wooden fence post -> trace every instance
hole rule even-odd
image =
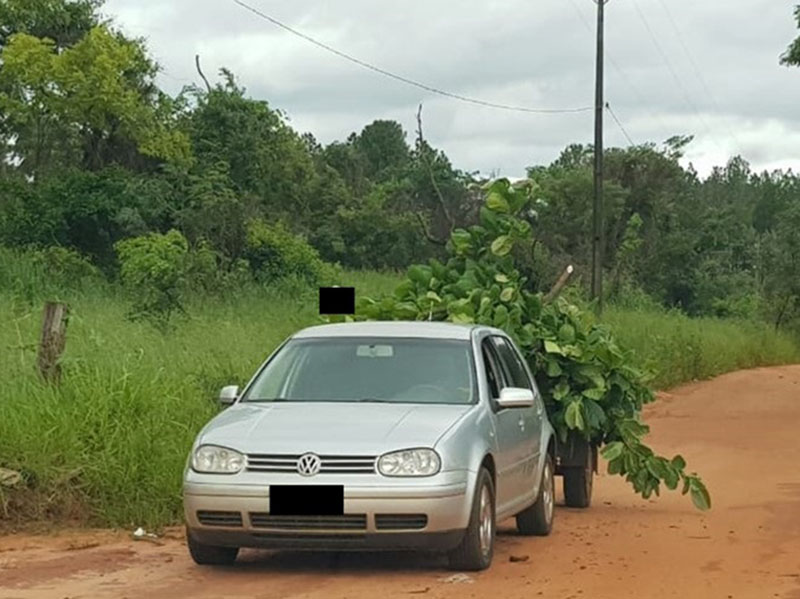
[[[60,383],[61,369],[59,362],[60,357],[64,349],[66,340],[66,329],[68,317],[68,306],[64,303],[47,301],[44,306],[42,330],[37,363],[40,374],[47,382]]]

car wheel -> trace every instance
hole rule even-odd
[[[199,565],[230,565],[234,563],[239,551],[239,547],[228,547],[207,545],[200,543],[195,540],[187,529],[186,535],[188,548],[192,559]]]
[[[563,475],[563,488],[565,503],[568,507],[585,508],[590,506],[592,493],[593,481],[593,450],[590,448],[586,453],[586,463],[579,467],[565,468]]]
[[[553,459],[548,453],[545,458],[537,500],[534,504],[516,516],[517,530],[524,535],[538,535],[543,536],[551,533],[554,515],[555,491]]]
[[[487,469],[483,468],[479,472],[473,499],[469,524],[461,543],[447,555],[451,569],[475,571],[488,568],[492,561],[495,537],[495,496],[492,478]]]

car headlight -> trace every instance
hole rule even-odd
[[[234,450],[228,448],[212,445],[202,445],[196,449],[192,457],[192,467],[196,472],[207,473],[232,474],[240,472],[244,466],[244,456],[240,453]]]
[[[412,476],[430,476],[436,474],[440,469],[441,461],[435,450],[422,448],[397,451],[385,454],[378,459],[378,471],[385,476],[395,476],[399,477]]]

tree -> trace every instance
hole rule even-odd
[[[775,230],[767,234],[764,239],[763,257],[764,265],[764,291],[768,301],[770,315],[776,328],[798,316],[800,309],[800,204],[795,204],[782,213]]]
[[[78,42],[93,27],[99,24],[97,11],[102,4],[102,0],[0,0],[0,50],[5,47],[11,35],[18,33],[25,33],[38,38],[46,38],[52,40],[57,51],[60,52]]]
[[[405,140],[405,133],[400,124],[395,121],[383,120],[376,120],[365,127],[353,141],[353,146],[365,160],[367,177],[377,182],[390,178],[397,170],[405,166],[409,159],[409,148]]]
[[[800,36],[798,36],[789,46],[781,57],[781,63],[788,66],[800,66]],[[794,11],[794,15],[797,22],[798,28],[800,28],[800,5],[796,5]]]
[[[186,203],[177,211],[176,221],[191,243],[198,244],[204,240],[225,257],[228,266],[232,266],[235,260],[241,257],[245,246],[245,224],[250,212],[242,199],[235,191],[230,176],[228,162],[220,161],[215,164],[206,166],[189,174],[183,187]]]
[[[1,56],[3,63],[0,73],[0,110],[7,151],[19,162],[19,169],[26,174],[36,176],[60,166],[79,166],[87,170],[97,170],[114,163],[135,167],[146,167],[147,157],[160,161],[189,161],[189,146],[185,135],[174,127],[175,104],[153,85],[157,68],[146,55],[142,45],[111,32],[103,26],[96,26],[72,47],[58,52],[54,42],[22,33],[12,34]]]
[[[223,83],[217,85],[208,92],[195,90],[197,105],[189,118],[189,127],[194,155],[197,160],[196,170],[200,171],[210,168],[218,169],[220,162],[225,164],[235,195],[249,203],[250,199],[261,214],[274,218],[304,219],[314,201],[311,191],[314,174],[314,164],[305,141],[286,124],[283,114],[271,108],[267,102],[245,98],[245,90],[237,85],[232,72],[222,69]]]
[[[126,237],[140,235],[151,231],[166,230],[171,224],[174,191],[170,181],[164,178],[134,174],[124,169],[116,167],[94,172],[72,169],[59,171],[58,176],[48,177],[32,185],[19,177],[0,177],[0,244],[20,246],[32,245],[45,246],[57,245],[73,249],[91,258],[94,263],[110,273],[115,264],[114,243]]]

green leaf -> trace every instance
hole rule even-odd
[[[575,342],[576,336],[575,329],[571,324],[565,323],[559,328],[558,337],[561,342],[569,344]]]
[[[565,412],[565,421],[569,428],[576,429],[582,431],[586,430],[583,416],[581,412],[581,405],[580,401],[574,401],[569,403]]]
[[[493,323],[495,327],[500,328],[504,328],[508,320],[508,309],[503,305],[498,305],[495,310],[494,315]]]
[[[593,384],[596,388],[606,389],[606,381],[601,368],[595,364],[581,364],[577,370],[577,374]]]
[[[668,489],[672,490],[676,490],[679,480],[679,476],[678,472],[671,464],[667,463],[664,468],[664,474],[663,479]]]
[[[413,265],[408,270],[408,275],[409,279],[421,285],[427,285],[432,277],[432,272],[429,267],[420,265]]]
[[[706,488],[698,478],[692,478],[690,483],[691,497],[694,504],[699,510],[704,511],[711,509],[711,501],[710,496]]]
[[[502,273],[498,273],[494,275],[494,280],[499,283],[505,283],[509,282],[509,277]]]
[[[552,393],[553,397],[556,401],[560,401],[569,395],[570,391],[570,386],[566,381],[562,380],[554,387]]]
[[[425,296],[427,298],[434,301],[435,302],[440,303],[442,300],[440,296],[433,291],[428,291]]]
[[[450,321],[454,323],[463,324],[470,324],[474,323],[474,318],[468,314],[462,313],[450,314]]]
[[[557,354],[560,355],[565,355],[562,349],[559,345],[554,342],[549,340],[544,340],[544,348],[547,353]]]
[[[418,314],[419,311],[416,305],[410,302],[397,302],[394,307],[394,312],[397,317],[404,320],[414,320]]]
[[[508,254],[511,250],[513,246],[513,240],[507,235],[501,235],[494,240],[491,245],[491,249],[492,253],[498,256],[504,256]]]
[[[615,441],[605,446],[601,451],[602,457],[609,461],[613,461],[614,460],[621,455],[624,449],[624,444],[619,441]]]
[[[513,287],[507,287],[502,290],[500,295],[500,299],[505,302],[508,302],[512,300],[515,291]]]
[[[655,458],[650,457],[645,461],[645,465],[647,469],[655,478],[660,479],[664,478],[664,470],[662,464]]]
[[[486,198],[486,206],[491,210],[495,212],[508,213],[509,211],[509,205],[506,199],[498,191],[491,191]]]
[[[598,403],[594,401],[589,401],[587,402],[583,402],[583,410],[587,426],[590,431],[596,431],[601,429],[607,421],[606,413]]]
[[[682,471],[685,467],[686,463],[682,456],[677,455],[672,458],[671,464],[677,469]]]
[[[602,388],[593,388],[582,391],[583,396],[593,400],[598,401],[602,399],[605,395],[606,391]]]
[[[456,229],[451,234],[451,241],[457,253],[466,253],[471,247],[472,237],[470,233],[463,229]]]
[[[563,372],[557,360],[550,356],[546,356],[546,372],[549,377],[555,377],[560,376]]]
[[[409,280],[405,280],[397,286],[394,292],[394,296],[399,299],[405,299],[409,294],[413,292],[414,287],[413,282]]]

